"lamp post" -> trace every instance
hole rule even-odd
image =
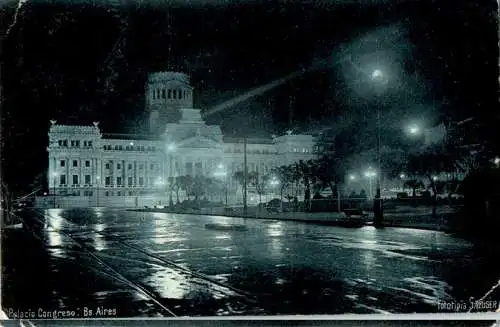
[[[374,221],[375,225],[381,225],[383,217],[383,204],[381,194],[381,180],[382,176],[381,155],[381,116],[380,103],[377,103],[376,108],[377,112],[376,115],[377,143],[376,147],[377,155],[377,166],[379,173],[377,180],[375,200],[374,201]],[[385,75],[380,69],[376,69],[371,73],[371,78],[374,83],[374,87],[379,90],[378,86],[385,84],[386,80]],[[380,92],[376,92],[377,94],[377,100],[380,100]]]
[[[400,179],[402,180],[401,188],[402,187],[401,191],[403,192],[405,191],[404,187],[406,176],[404,173],[401,173],[400,175]]]
[[[168,180],[169,186],[169,206],[173,208],[173,193],[172,195],[173,189],[172,190],[173,184],[173,154],[176,148],[174,144],[169,144],[167,147],[167,151],[169,158],[169,176]]]
[[[96,176],[96,185],[97,183],[96,188],[96,207],[99,207],[99,190],[100,180],[100,176]]]
[[[53,178],[53,207],[56,208],[56,181],[58,174],[57,172],[53,172],[52,174]]]
[[[366,171],[364,175],[369,179],[369,190],[370,198],[373,199],[373,195],[372,178],[376,176],[376,172],[371,169],[371,166],[368,171]],[[376,198],[377,194],[375,197]]]
[[[225,205],[227,208],[228,202],[228,187],[227,183],[228,183],[227,175],[228,175],[226,170],[223,168],[225,168],[223,164],[222,163],[217,166],[218,170],[213,174],[217,177],[222,177],[223,179],[224,187],[225,201]]]

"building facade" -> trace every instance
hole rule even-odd
[[[224,136],[219,125],[207,125],[202,117],[200,109],[193,108],[193,89],[187,75],[177,72],[159,72],[150,75],[145,89],[146,95],[146,109],[149,114],[149,131],[142,136],[128,135],[111,135],[102,132],[97,122],[90,126],[61,125],[52,120],[49,132],[48,158],[49,162],[48,175],[49,195],[57,195],[51,198],[61,203],[67,198],[78,205],[115,205],[134,206],[151,205],[155,202],[165,201],[167,184],[173,177],[189,175],[193,176],[200,175],[214,178],[223,176],[230,191],[230,202],[240,202],[237,191],[239,186],[231,177],[237,171],[242,171],[244,163],[244,139],[232,139]],[[275,167],[317,157],[314,153],[315,139],[312,135],[295,135],[289,132],[283,135],[265,139],[247,139],[247,166],[249,172],[256,171],[260,174],[267,174]]]

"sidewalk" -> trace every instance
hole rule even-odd
[[[207,215],[211,215],[242,218],[257,219],[294,221],[321,224],[345,226],[348,227],[361,227],[364,225],[370,225],[373,219],[373,215],[371,212],[366,218],[348,218],[344,213],[330,212],[315,213],[299,212],[272,213],[264,212],[258,212],[253,208],[248,208],[247,215],[244,215],[241,209],[237,208],[231,213],[225,213],[218,208],[195,210],[191,210],[180,212],[174,212],[167,209],[136,209],[132,211],[149,212],[158,212],[186,214]],[[390,210],[384,213],[383,223],[385,227],[408,228],[442,231],[451,231],[447,224],[447,217],[457,212],[452,208],[444,207],[437,210],[437,217],[432,217],[432,208],[416,208],[413,212],[409,210]]]

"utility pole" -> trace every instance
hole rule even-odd
[[[243,197],[243,207],[244,215],[248,214],[247,213],[247,138],[245,135],[244,140],[244,183],[243,188],[244,186]]]

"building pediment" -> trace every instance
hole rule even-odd
[[[218,142],[212,139],[202,136],[194,136],[196,137],[191,137],[182,141],[178,142],[178,146],[184,148],[220,148],[221,144]]]

